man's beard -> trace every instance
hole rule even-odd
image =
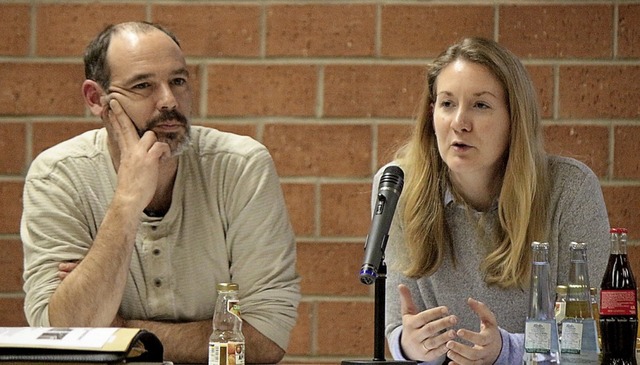
[[[163,142],[168,144],[170,148],[172,156],[180,155],[190,143],[190,124],[185,115],[174,109],[175,110],[162,110],[159,115],[148,121],[143,129],[136,128],[140,138],[147,131],[152,130],[158,126],[161,123],[169,121],[175,121],[180,123],[184,127],[184,132],[166,132],[153,131],[156,135],[158,141]]]

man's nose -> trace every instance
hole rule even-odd
[[[173,91],[170,86],[165,84],[160,87],[158,91],[158,97],[157,106],[159,110],[166,109],[172,110],[177,107],[177,101]]]

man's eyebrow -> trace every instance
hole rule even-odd
[[[134,75],[132,78],[128,79],[125,83],[125,85],[129,86],[148,79],[152,78],[155,74],[151,73],[144,73],[142,74]],[[182,75],[189,77],[189,72],[187,68],[180,68],[171,72],[171,76]]]

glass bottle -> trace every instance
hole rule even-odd
[[[530,302],[528,313],[525,324],[525,350],[523,360],[525,365],[538,364],[545,365],[559,363],[558,329],[555,321],[554,302],[550,285],[550,267],[548,259],[548,243],[533,242],[531,246],[532,254],[532,261],[529,298]]]
[[[599,321],[599,310],[598,297],[597,288],[591,286],[590,291],[590,295],[593,317],[595,321],[599,346],[600,350],[601,348],[601,339]]]
[[[636,283],[627,257],[626,244],[628,231],[624,228],[614,228],[610,229],[611,245],[609,260],[602,280],[600,294],[600,326],[602,346],[602,365],[636,365],[636,338],[638,322],[637,311],[637,300]]]
[[[570,253],[570,265],[568,279],[568,290],[566,300],[566,308],[565,317],[562,323],[561,360],[563,364],[572,363],[599,365],[599,350],[596,326],[592,311],[587,260],[587,245],[583,243],[571,242],[569,247]]]
[[[209,342],[209,365],[244,365],[245,361],[245,340],[242,331],[242,321],[240,315],[240,309],[238,295],[239,286],[234,283],[218,283],[217,288],[218,295],[213,317],[213,330]]]
[[[566,285],[556,285],[556,292],[554,312],[557,326],[558,326],[558,337],[561,344],[562,338],[561,330],[562,328],[562,322],[565,317],[566,311],[566,302],[567,290],[568,290]]]

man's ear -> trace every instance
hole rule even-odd
[[[85,80],[82,85],[82,91],[83,97],[86,103],[93,115],[97,116],[101,115],[104,107],[103,103],[104,101],[103,96],[105,96],[105,93],[100,85],[96,82],[92,80]]]

